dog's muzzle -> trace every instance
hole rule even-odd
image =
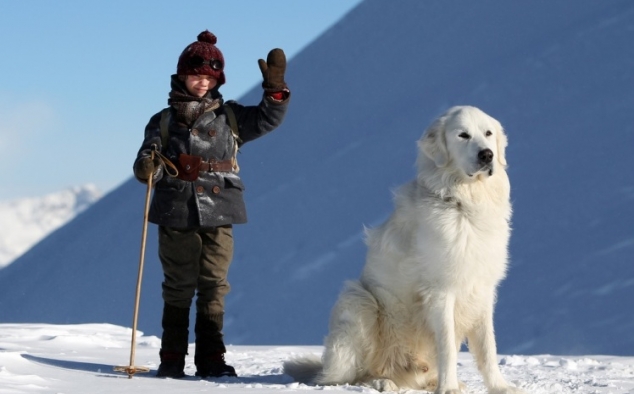
[[[488,148],[479,151],[477,156],[478,158],[478,163],[482,171],[488,171],[488,175],[491,176],[493,173],[493,162],[494,154],[492,150]]]
[[[478,163],[483,166],[484,166],[488,165],[492,163],[494,154],[493,153],[491,149],[486,148],[478,152]]]

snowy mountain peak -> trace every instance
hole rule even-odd
[[[69,221],[79,213],[83,211],[100,198],[102,194],[94,184],[88,184],[81,186],[76,186],[57,192],[38,197],[31,197],[0,202],[0,268],[6,266],[48,234]]]

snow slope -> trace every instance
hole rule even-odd
[[[26,198],[7,201],[0,201],[0,269],[6,266],[48,234],[66,223],[101,197],[101,192],[91,184],[71,188],[58,192],[39,197]]]
[[[383,0],[366,0],[289,62],[287,80],[293,92],[289,114],[282,127],[266,137],[244,146],[240,158],[250,223],[235,228],[236,252],[230,275],[232,290],[226,301],[226,340],[235,345],[320,345],[327,330],[329,312],[345,279],[358,277],[364,260],[363,227],[381,223],[392,210],[390,190],[414,177],[415,142],[433,118],[453,104],[477,105],[503,122],[509,137],[508,157],[514,210],[510,273],[500,289],[495,318],[499,352],[503,354],[634,355],[634,318],[630,305],[634,299],[634,154],[634,94],[633,65],[634,3],[626,0],[592,0],[511,2],[501,0],[424,2],[416,0],[400,1],[398,7],[387,7]],[[97,323],[130,326],[140,240],[144,186],[130,179],[0,272],[0,322]],[[150,227],[139,327],[149,335],[160,335],[161,273],[156,253],[156,228]],[[240,101],[254,104],[262,93],[257,86]]]
[[[129,380],[126,374],[113,373],[113,366],[129,366],[131,329],[108,324],[58,325],[40,324],[0,324],[0,394],[28,394],[51,393],[79,394],[134,393],[176,393],[183,394],[213,391],[227,394],[250,393],[264,394],[275,393],[302,393],[326,391],[336,393],[377,393],[371,388],[359,386],[312,386],[296,383],[287,375],[283,374],[282,362],[295,356],[308,353],[321,354],[321,346],[229,346],[226,361],[236,368],[238,378],[213,378],[202,380],[193,376],[195,369],[193,362],[193,343],[186,361],[185,373],[190,376],[183,379],[160,379],[153,376],[157,368],[160,340],[154,336],[138,336],[134,365],[150,367],[151,373],[137,373]],[[634,357],[598,356],[563,357],[547,355],[530,356],[500,356],[501,371],[509,381],[532,394],[634,394]],[[459,357],[458,376],[467,386],[470,394],[482,394],[487,393],[470,354],[461,353]]]

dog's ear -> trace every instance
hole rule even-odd
[[[507,164],[505,153],[505,150],[508,144],[508,141],[504,130],[500,124],[499,126],[499,132],[496,137],[497,147],[497,160],[502,166],[506,166]]]
[[[444,167],[448,164],[449,158],[449,154],[446,146],[446,142],[443,130],[444,126],[444,122],[442,119],[438,119],[429,127],[422,138],[418,142],[419,147],[425,155],[433,161],[437,167]]]

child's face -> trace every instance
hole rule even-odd
[[[197,97],[203,97],[209,90],[214,88],[217,84],[217,80],[213,77],[208,75],[187,75],[185,82],[186,87],[190,94]]]

